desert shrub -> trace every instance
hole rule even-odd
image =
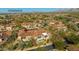
[[[3,51],[4,50],[2,45],[0,45],[0,51]]]
[[[66,32],[62,30],[60,30],[59,32],[58,30],[58,33],[61,37],[65,37],[67,32],[66,30]]]
[[[4,19],[5,18],[0,16],[0,19]]]
[[[18,45],[18,43],[16,44],[12,47],[12,51],[13,50],[17,49]]]
[[[67,17],[63,16],[55,16],[55,20],[57,20],[61,21],[65,24],[67,24],[70,20],[71,22],[71,19]]]
[[[73,31],[78,31],[79,30],[78,26],[73,23],[69,23],[68,25],[67,23],[67,27],[70,29],[75,30]]]
[[[16,30],[19,30],[25,28],[20,25],[17,25],[13,28]]]
[[[60,40],[56,41],[54,43],[55,48],[60,50],[64,50],[65,45],[64,41]]]
[[[18,47],[16,48],[22,49],[32,47],[33,45],[31,40],[29,41],[25,41],[25,43],[22,39],[18,44]]]
[[[68,42],[70,44],[78,44],[79,42],[79,36],[74,33],[73,33],[69,34],[69,35],[65,37],[66,42]]]
[[[79,29],[79,23],[75,25],[78,27]]]

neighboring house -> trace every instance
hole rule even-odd
[[[49,23],[49,25],[58,30],[62,30],[66,31],[67,29],[67,28],[63,23],[59,21],[53,20],[53,21]]]
[[[33,29],[33,24],[30,22],[23,22],[21,25],[21,26],[26,28],[27,29]]]
[[[5,25],[0,25],[0,31],[12,31],[12,26],[8,25],[9,26]]]
[[[29,30],[30,29],[38,29],[42,27],[43,27],[43,25],[39,23],[34,23],[28,22],[24,22],[20,25],[23,27],[24,27]]]
[[[12,31],[12,27],[9,26],[7,27],[6,28],[7,31]]]
[[[33,24],[34,26],[33,27],[37,29],[41,28],[42,26],[43,25],[39,23],[35,23]]]
[[[5,29],[5,27],[1,25],[0,26],[0,31],[6,30]]]

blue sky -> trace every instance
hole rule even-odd
[[[9,11],[9,13],[14,11],[12,11],[13,9],[16,13],[15,9],[16,10],[20,10],[16,12],[21,12],[19,11],[25,12],[52,12],[63,9],[61,8],[0,8],[0,13],[8,13]]]

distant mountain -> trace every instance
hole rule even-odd
[[[60,12],[79,12],[79,8],[64,8],[60,10],[58,11]]]

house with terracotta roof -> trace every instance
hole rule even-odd
[[[17,39],[19,40],[28,41],[32,39],[32,38],[35,39],[36,43],[38,43],[42,41],[50,38],[50,33],[47,31],[43,29],[36,29],[30,30],[22,29],[20,30],[19,30],[18,34],[18,38]]]

